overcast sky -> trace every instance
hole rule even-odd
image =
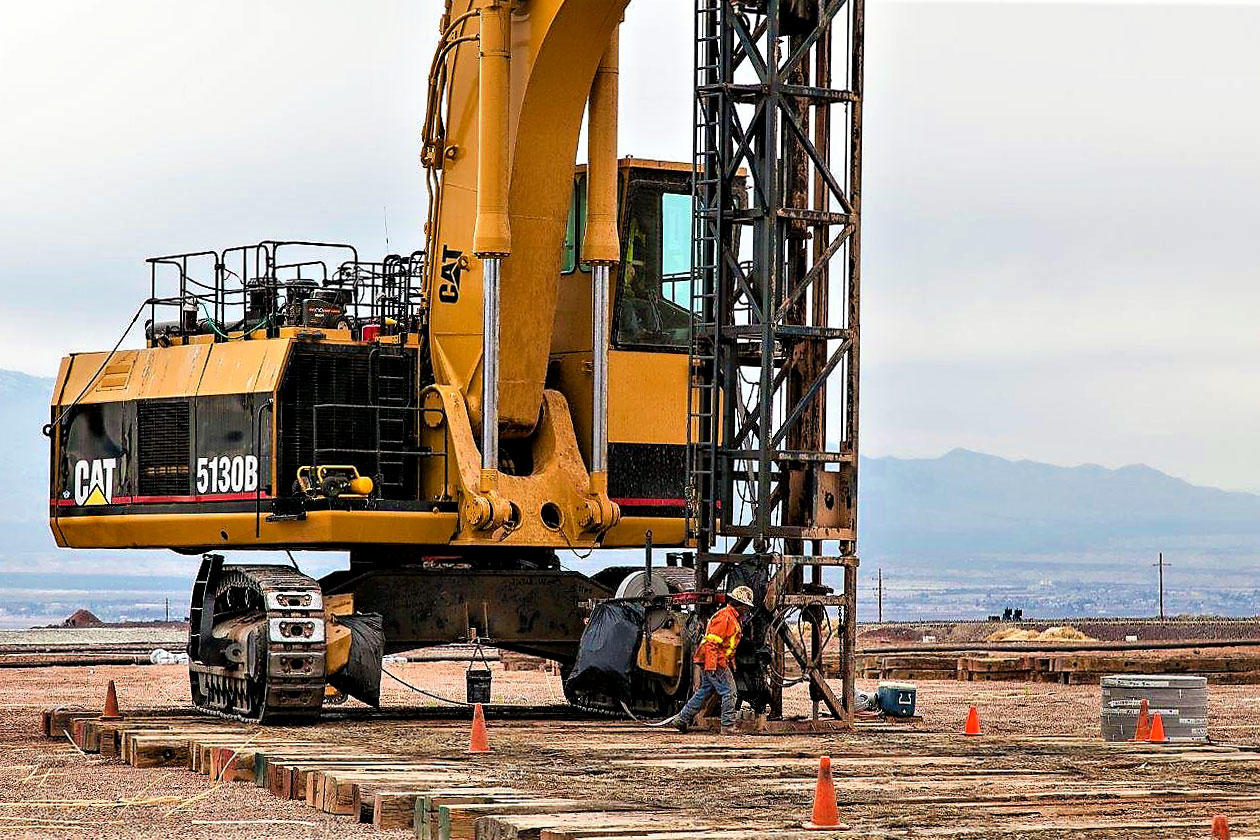
[[[1255,242],[1260,223],[1260,69],[1255,48],[1260,31],[1260,5],[914,2],[868,0],[863,353],[863,447],[866,454],[932,455],[956,446],[1065,464],[1143,462],[1199,483],[1260,490],[1260,329],[1260,285]],[[349,241],[374,254],[383,251],[386,216],[393,251],[419,247],[424,203],[417,134],[440,0],[149,2],[44,0],[6,9],[0,50],[0,366],[47,375],[64,351],[108,348],[147,290],[144,256],[285,237]],[[622,154],[689,159],[691,3],[680,0],[634,0],[623,33]]]

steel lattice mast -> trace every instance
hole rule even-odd
[[[786,650],[810,677],[813,700],[825,702],[837,718],[851,719],[856,600],[856,523],[858,428],[860,212],[863,33],[863,0],[696,0],[693,264],[689,458],[690,523],[698,545],[697,587],[719,587],[733,566],[759,569],[768,577],[768,603],[779,617],[800,609],[800,619],[810,626],[810,645],[782,620],[776,639],[777,672],[782,674]],[[821,649],[828,607],[839,607],[841,696],[835,697],[821,677]],[[822,584],[825,565],[843,568],[840,592],[833,594]],[[781,690],[776,688],[773,712],[781,711]]]

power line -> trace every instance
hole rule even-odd
[[[882,567],[877,569],[877,614],[879,623],[883,624],[883,594]]]
[[[1159,616],[1160,620],[1165,620],[1164,575],[1164,568],[1172,564],[1165,563],[1162,552],[1158,553],[1158,561],[1151,566],[1158,567],[1158,594]]]
[[[877,602],[877,622],[883,624],[883,609],[884,587],[882,576],[882,566],[877,569],[877,583],[873,588],[876,594]],[[909,591],[916,591],[914,590],[906,590]]]

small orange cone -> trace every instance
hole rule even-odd
[[[1134,741],[1145,741],[1149,739],[1151,723],[1150,724],[1148,701],[1143,698],[1140,703],[1140,707],[1135,732]]]
[[[849,827],[839,823],[837,799],[831,767],[831,759],[827,756],[822,756],[820,762],[811,819],[802,826],[808,830],[826,830],[845,829]]]
[[[971,736],[977,736],[981,735],[980,722],[977,707],[971,706],[967,716],[964,731],[964,735]]]
[[[474,705],[474,710],[470,742],[469,753],[475,753],[490,752],[487,732],[482,705],[478,703]]]
[[[103,713],[101,714],[99,719],[105,721],[117,721],[122,719],[119,709],[115,684],[113,680],[109,680]]]
[[[1157,713],[1152,716],[1150,735],[1147,739],[1150,743],[1163,743],[1167,742],[1161,715]]]
[[[1213,840],[1230,840],[1231,835],[1229,822],[1226,816],[1222,815],[1217,815],[1213,818],[1212,831],[1212,836]]]

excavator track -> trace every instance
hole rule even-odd
[[[206,558],[194,589],[193,607],[190,615],[189,672],[193,704],[198,710],[211,715],[251,723],[299,723],[316,720],[323,705],[325,690],[325,631],[322,593],[318,581],[285,566],[223,565],[221,558]]]

